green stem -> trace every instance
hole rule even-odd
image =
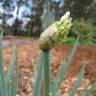
[[[44,49],[44,56],[45,54],[44,58],[45,62],[44,60],[44,96],[49,96],[50,82],[50,51],[48,50],[45,51]]]
[[[44,60],[45,62],[44,57],[44,52],[42,51],[41,53],[40,60],[38,68],[38,72],[36,74],[34,86],[34,91],[33,96],[41,96],[40,90],[41,90],[42,76],[43,70]]]

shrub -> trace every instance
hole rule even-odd
[[[83,19],[78,19],[73,21],[73,26],[71,32],[72,30],[72,32],[73,37],[75,34],[75,37],[78,32],[80,35],[80,43],[85,44],[91,44],[96,43],[96,36],[94,36],[96,31],[96,29],[94,25],[87,21]]]

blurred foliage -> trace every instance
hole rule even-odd
[[[96,0],[47,0],[47,3],[45,0],[15,0],[15,1],[16,5],[14,6],[13,2],[14,0],[2,0],[4,1],[0,1],[0,8],[2,9],[2,7],[4,11],[2,13],[2,10],[0,11],[0,20],[2,20],[2,23],[0,23],[0,28],[3,28],[6,35],[7,34],[17,35],[34,36],[40,36],[41,32],[45,29],[48,22],[50,22],[49,24],[55,21],[55,20],[59,20],[59,19],[66,11],[70,11],[72,16],[73,20],[83,18],[86,20],[87,20],[93,24],[96,25]],[[20,10],[22,6],[25,6],[30,12],[25,11],[21,14],[22,16],[23,21],[19,18]],[[14,18],[14,20],[13,24],[11,26],[10,22],[9,25],[7,22],[10,18]],[[13,13],[14,13],[15,11],[15,19]],[[72,38],[68,40],[69,41],[71,41]],[[30,1],[30,3],[28,2]]]
[[[63,8],[64,12],[69,11],[71,12],[72,17],[74,17],[74,19],[83,18],[88,20],[89,18],[91,22],[92,21],[94,23],[96,23],[96,0],[65,0]]]
[[[0,96],[16,96],[17,95],[18,83],[18,72],[19,74],[18,68],[18,64],[16,63],[18,63],[17,59],[17,55],[16,48],[14,48],[13,54],[10,60],[10,64],[9,62],[8,67],[6,71],[4,69],[4,60],[3,55],[2,44],[3,34],[1,31],[0,36]]]
[[[74,43],[76,39],[73,35],[73,37],[67,37],[67,38],[65,42],[66,43],[70,45],[74,45],[72,44]]]
[[[87,15],[89,20],[91,20],[89,21],[96,25],[96,0],[93,0],[93,1],[90,6],[88,13],[88,15]]]
[[[42,20],[43,8],[44,0],[32,0],[32,4],[33,3],[30,9],[31,9],[31,13],[32,11],[31,17],[30,15],[28,16],[30,19],[29,23],[28,21],[27,29],[30,29],[27,31],[29,31],[31,36],[39,36],[42,31]]]
[[[71,35],[72,33],[73,37],[76,37],[76,34],[79,33],[80,35],[80,43],[85,44],[92,44],[96,43],[96,34],[95,36],[96,30],[96,26],[92,24],[88,21],[83,19],[77,19],[73,21],[73,26],[71,31]]]
[[[42,25],[43,29],[45,29],[55,21],[55,18],[50,9],[50,5],[48,1],[49,0],[45,0],[44,5],[42,19]]]
[[[73,17],[75,18],[79,18],[83,17],[86,18],[87,10],[88,10],[87,7],[91,5],[89,4],[93,1],[91,0],[65,0],[64,7],[64,9],[65,11],[70,10]]]

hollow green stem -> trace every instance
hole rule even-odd
[[[43,69],[44,62],[45,60],[44,59],[45,55],[44,57],[44,52],[42,50],[39,63],[38,67],[38,71],[35,75],[34,89],[34,91],[33,96],[41,96],[40,89],[41,91],[41,87],[42,83],[41,85],[42,81],[42,77]]]
[[[44,52],[44,56],[45,54],[44,58],[45,62],[44,60],[44,96],[49,96],[49,92],[50,84],[50,50],[43,50]]]

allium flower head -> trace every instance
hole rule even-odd
[[[40,48],[43,49],[47,50],[53,48],[55,46],[64,42],[68,33],[70,30],[72,25],[71,20],[72,20],[70,16],[70,12],[68,12],[70,11],[66,12],[66,14],[60,18],[61,19],[50,26],[41,34],[40,39]]]
[[[61,17],[60,21],[62,21],[70,18],[70,12],[68,11],[67,10],[66,14]]]

